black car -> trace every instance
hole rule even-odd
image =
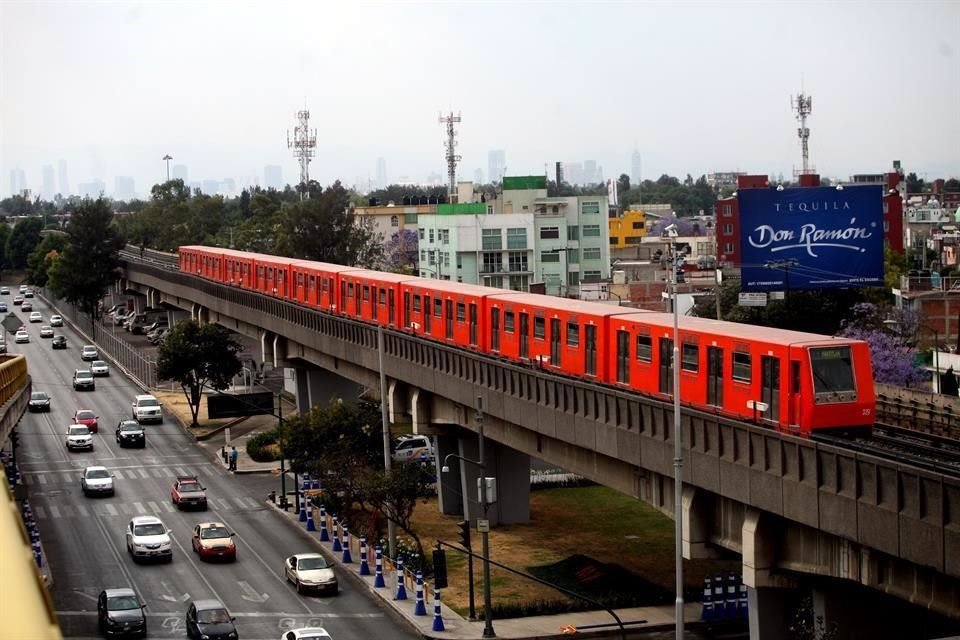
[[[145,448],[145,432],[142,426],[136,420],[121,420],[117,426],[116,431],[116,440],[121,448],[126,447],[136,447]]]
[[[68,344],[64,335],[55,335],[52,339],[51,345],[53,349],[66,349]]]
[[[186,629],[188,637],[192,639],[215,640],[236,640],[238,636],[234,622],[235,618],[231,616],[225,607],[219,600],[210,599],[191,601],[186,616]]]
[[[108,638],[147,637],[147,626],[142,604],[134,591],[129,588],[113,588],[103,590],[99,595],[97,607],[98,615],[98,622],[101,633]]]
[[[29,411],[34,412],[45,411],[47,412],[51,411],[51,401],[50,397],[46,392],[40,391],[33,391],[28,404]]]

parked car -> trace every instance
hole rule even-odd
[[[4,302],[0,302],[0,312],[4,313],[8,312],[8,307],[6,303]]]
[[[110,375],[109,370],[109,366],[105,361],[99,360],[94,360],[90,365],[90,369],[95,377],[105,377]]]
[[[74,374],[73,383],[74,389],[78,391],[82,389],[86,390],[95,391],[95,380],[92,373],[87,369],[77,369]]]
[[[66,434],[66,447],[69,452],[78,449],[86,449],[93,451],[94,444],[92,436],[89,430],[85,425],[77,424],[72,424],[68,426]]]
[[[51,343],[53,349],[66,349],[68,344],[64,335],[55,335],[52,340]]]
[[[194,528],[192,538],[192,548],[201,560],[218,559],[236,561],[236,546],[233,539],[234,534],[228,530],[224,524],[219,522],[206,522],[197,524]]]
[[[113,317],[113,322],[114,326],[123,326],[126,320],[127,316],[126,312],[123,310],[119,310]]]
[[[63,327],[63,320],[61,316],[57,314],[50,315],[50,326],[55,327]]]
[[[188,637],[195,640],[236,640],[237,633],[233,617],[219,600],[210,599],[192,601],[187,609],[185,625]]]
[[[163,419],[162,414],[162,408],[160,402],[152,395],[145,394],[136,396],[132,404],[132,418],[142,424],[148,422],[153,422],[162,423]]]
[[[132,588],[117,588],[105,589],[99,594],[97,607],[98,615],[98,625],[101,633],[107,637],[127,637],[131,636],[145,638],[147,634],[147,623],[143,610],[144,606]]]
[[[54,334],[52,326],[44,325],[40,329],[40,338],[52,338]]]
[[[116,440],[121,448],[128,447],[135,447],[145,448],[145,432],[142,426],[134,420],[123,420],[117,425],[116,432]]]
[[[16,332],[15,337],[15,343],[30,343],[30,336],[25,330],[21,329]]]
[[[96,346],[92,345],[83,345],[81,353],[81,360],[90,361],[97,360],[99,356],[98,351]]]
[[[128,553],[132,556],[135,562],[144,559],[156,559],[172,561],[172,545],[169,531],[161,520],[155,516],[143,515],[132,518],[128,525],[125,536]]]
[[[49,412],[51,409],[51,400],[49,395],[43,391],[32,391],[28,406],[29,411],[37,412],[42,411]]]
[[[154,345],[158,345],[162,343],[166,338],[169,333],[170,329],[168,328],[161,328],[148,336],[148,341]]]
[[[92,495],[107,495],[111,496],[115,495],[114,482],[114,476],[103,466],[90,466],[85,469],[81,478],[81,488],[84,495],[88,497]]]

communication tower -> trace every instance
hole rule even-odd
[[[806,120],[812,110],[812,96],[805,94],[802,89],[800,94],[795,97],[791,96],[791,108],[797,112],[796,118],[800,123],[798,130],[798,135],[801,141],[802,151],[802,174],[812,173],[809,163],[809,156],[808,141],[810,134],[810,130],[806,125]]]
[[[310,114],[309,110],[304,109],[297,112],[298,125],[294,129],[293,137],[291,138],[289,129],[287,133],[288,148],[293,149],[293,155],[298,160],[300,167],[300,196],[303,200],[308,192],[309,176],[309,164],[315,155],[316,139],[316,129],[310,130],[308,125]]]
[[[456,152],[457,143],[455,138],[457,134],[453,124],[461,122],[461,117],[459,111],[456,116],[451,112],[446,116],[440,115],[439,119],[439,123],[446,124],[447,136],[447,140],[445,144],[446,150],[446,157],[448,172],[448,194],[450,202],[454,202],[456,195],[456,167],[461,158]]]

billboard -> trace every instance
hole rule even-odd
[[[206,396],[208,417],[212,419],[242,417],[256,415],[272,415],[274,410],[274,395],[271,391],[242,394],[215,394]]]
[[[745,189],[738,192],[742,282],[742,291],[759,291],[877,286],[884,286],[883,245],[884,241],[882,188],[879,184],[862,186],[777,189]]]

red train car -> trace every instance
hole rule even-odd
[[[302,303],[311,307],[334,312],[338,299],[338,290],[339,274],[349,271],[357,270],[356,268],[333,264],[300,260],[290,262],[290,278],[291,286],[289,298],[293,301]]]
[[[442,342],[453,343],[469,349],[479,349],[487,343],[482,316],[486,298],[491,295],[502,294],[502,290],[476,285],[433,279],[418,279],[401,282],[400,289],[403,302],[404,326]]]
[[[400,284],[410,280],[418,280],[415,276],[397,274],[368,270],[358,269],[345,271],[338,274],[338,287],[339,302],[336,307],[335,312],[351,317],[388,326],[399,327],[407,326],[402,314]]]
[[[217,281],[222,281],[222,260],[223,250],[204,246],[185,246],[180,248],[179,257],[180,271]]]
[[[683,403],[746,420],[753,420],[782,431],[809,436],[812,431],[822,429],[869,432],[873,424],[874,393],[869,348],[865,342],[759,326],[750,326],[701,318],[682,317],[679,321],[680,355],[680,395]],[[650,395],[673,397],[673,316],[669,314],[626,314],[611,317],[608,361],[610,382]]]
[[[290,297],[290,265],[292,259],[262,254],[254,254],[254,262],[255,272],[252,282],[254,290],[272,296],[286,299]]]

